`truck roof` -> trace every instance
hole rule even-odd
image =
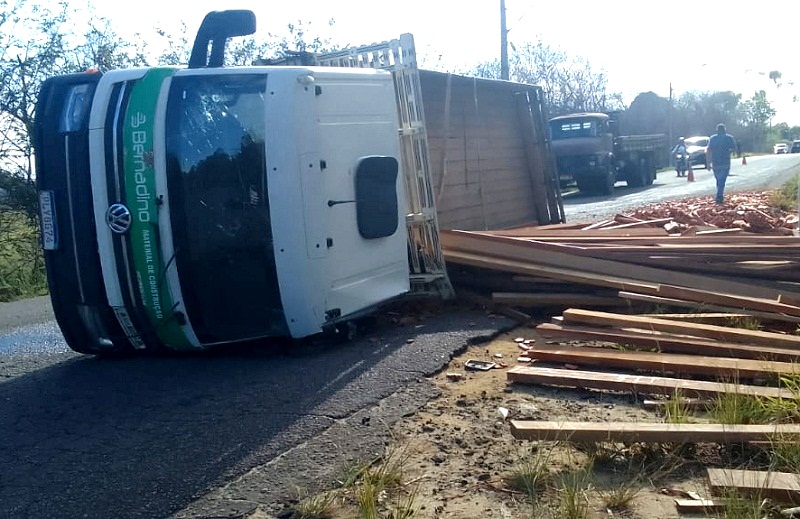
[[[579,113],[574,113],[555,117],[550,119],[550,121],[555,121],[569,119],[591,117],[596,118],[609,119],[608,115],[603,113],[589,112],[581,112]]]

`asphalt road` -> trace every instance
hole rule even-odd
[[[341,474],[341,466],[379,454],[389,438],[388,427],[436,395],[436,388],[424,378],[442,369],[454,353],[513,325],[507,320],[453,307],[417,323],[394,325],[385,313],[368,328],[361,339],[342,345],[272,344],[225,353],[154,359],[102,360],[73,353],[66,346],[50,311],[47,297],[10,304],[0,304],[0,518],[205,518],[244,517],[262,503],[276,516],[298,488],[312,490]],[[714,182],[711,172],[697,168],[694,183],[664,171],[651,187],[634,189],[618,184],[612,197],[591,197],[569,192],[564,198],[568,221],[595,221],[651,202],[713,194]],[[800,168],[800,155],[748,157],[746,166],[735,163],[727,192],[780,187]]]
[[[694,168],[694,182],[688,182],[686,177],[678,178],[673,170],[660,172],[653,185],[640,188],[628,188],[623,181],[616,184],[613,195],[609,196],[589,196],[574,190],[564,190],[564,207],[567,222],[595,222],[652,203],[684,198],[702,196],[714,196],[716,189],[715,181],[712,172],[703,168]],[[800,171],[800,154],[782,154],[746,157],[746,165],[741,165],[741,159],[733,159],[731,172],[726,184],[726,194],[741,191],[761,190],[780,187]]]
[[[389,426],[404,415],[411,414],[438,392],[426,378],[443,368],[454,353],[512,326],[509,320],[450,306],[416,323],[392,324],[391,314],[383,313],[365,330],[362,338],[346,344],[261,345],[231,352],[170,358],[107,360],[71,353],[61,338],[45,297],[13,304],[0,304],[0,518],[241,518],[263,503],[274,516],[301,489],[313,491],[343,473],[343,466],[381,454],[389,438]]]

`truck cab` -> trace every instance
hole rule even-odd
[[[652,184],[656,174],[656,158],[664,140],[662,135],[625,136],[620,135],[618,117],[603,113],[576,113],[552,118],[549,122],[552,151],[556,160],[558,175],[562,186],[574,181],[580,191],[606,195],[612,194],[616,182],[622,180],[627,182],[629,186],[640,187]]]
[[[395,86],[392,74],[384,70],[317,67],[221,67],[212,48],[210,57],[199,53],[201,64],[184,68],[146,68],[55,77],[45,81],[38,101],[35,134],[38,186],[46,267],[55,315],[72,350],[100,355],[143,350],[190,350],[271,337],[303,337],[316,334],[410,291],[405,187],[402,179]]]

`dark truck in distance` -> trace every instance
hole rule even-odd
[[[580,191],[608,195],[612,194],[616,181],[626,181],[629,187],[651,186],[656,177],[656,171],[665,149],[665,135],[619,135],[619,124],[617,118],[604,113],[575,113],[550,119],[551,149],[556,161],[559,178],[562,186],[574,180]]]

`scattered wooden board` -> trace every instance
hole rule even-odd
[[[595,307],[600,306],[609,307],[614,307],[627,306],[628,302],[616,296],[602,296],[589,294],[575,293],[550,293],[536,292],[532,293],[510,292],[494,292],[492,295],[492,300],[498,303],[522,306],[527,307],[548,307],[557,306],[561,307],[576,306],[588,306]]]
[[[776,501],[795,504],[800,503],[800,475],[794,473],[767,471],[721,469],[709,468],[707,470],[710,489],[719,495],[729,491],[734,491],[738,493],[763,499],[768,498]]]
[[[555,350],[536,348],[527,351],[526,356],[545,362],[552,362],[594,367],[652,371],[663,373],[693,374],[724,378],[730,381],[749,378],[768,378],[780,374],[800,373],[800,366],[793,363],[744,359],[635,351],[631,352],[607,349],[575,347]]]
[[[516,383],[567,387],[582,389],[610,390],[671,396],[679,392],[684,397],[714,397],[720,394],[731,393],[771,398],[794,399],[795,395],[791,391],[781,388],[767,387],[728,383],[701,381],[664,377],[622,374],[616,373],[561,369],[538,367],[527,367],[517,366],[507,371],[507,380]]]
[[[592,273],[606,277],[626,278],[633,283],[643,283],[670,284],[691,287],[704,290],[712,290],[739,296],[755,297],[775,300],[782,293],[774,288],[764,285],[725,280],[707,275],[688,274],[672,269],[663,269],[610,260],[593,258],[589,255],[580,255],[580,248],[553,243],[461,231],[441,230],[440,236],[445,258],[448,262],[458,258],[450,252],[461,252],[482,258],[489,264],[499,260],[516,262],[525,265],[543,265],[560,268],[582,273]],[[787,296],[800,297],[800,293],[786,293]]]
[[[658,295],[665,297],[688,300],[737,308],[743,308],[772,313],[800,316],[800,307],[778,302],[773,300],[749,297],[741,297],[727,294],[661,284],[658,288]]]
[[[679,512],[694,513],[712,512],[723,511],[729,506],[727,501],[722,499],[675,499],[676,508]]]
[[[535,328],[542,337],[598,341],[645,348],[661,352],[716,356],[762,360],[772,360],[790,362],[800,361],[800,351],[795,349],[777,348],[722,342],[699,338],[656,332],[652,331],[586,327],[572,325],[566,326],[548,323],[542,323]]]
[[[764,320],[800,323],[800,317],[782,314],[771,313],[733,307],[729,307],[704,303],[695,301],[689,301],[681,299],[661,297],[650,294],[644,294],[628,291],[620,291],[617,295],[621,298],[660,305],[693,308],[705,311],[724,311],[740,312]]]
[[[587,324],[605,326],[617,326],[669,332],[732,342],[742,342],[756,345],[777,346],[787,348],[797,348],[800,352],[800,336],[782,334],[752,330],[684,322],[678,322],[669,320],[578,309],[567,309],[562,314],[567,324]]]
[[[688,438],[693,443],[707,442],[712,443],[737,443],[768,440],[778,437],[782,439],[800,439],[800,424],[746,425],[648,423],[605,422],[574,422],[511,420],[511,433],[514,438],[520,440],[589,442],[627,442],[686,443]]]
[[[642,317],[658,318],[681,321],[695,322],[705,324],[715,324],[722,325],[727,324],[734,319],[740,319],[750,317],[750,314],[744,313],[714,312],[699,312],[695,313],[681,313],[637,314]]]

